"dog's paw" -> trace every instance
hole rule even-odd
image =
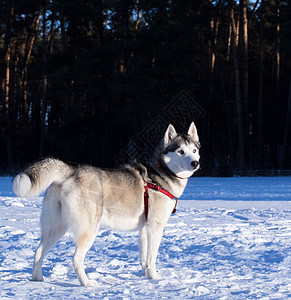
[[[142,270],[143,276],[147,276],[147,268],[144,266],[142,266]]]
[[[154,275],[147,277],[150,279],[158,280],[162,280],[164,278],[156,272]]]
[[[157,280],[162,279],[164,278],[155,271],[156,270],[147,269],[146,272],[147,277],[150,279],[155,279]]]
[[[33,275],[32,277],[32,281],[43,282],[44,282],[44,278],[41,274],[40,276]]]
[[[96,280],[88,280],[84,285],[84,286],[89,287],[93,287],[97,285],[98,284]]]

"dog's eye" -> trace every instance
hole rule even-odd
[[[193,153],[196,153],[197,151],[197,149],[195,149],[194,148]]]
[[[178,153],[182,155],[186,154],[185,153],[183,150],[179,150]]]

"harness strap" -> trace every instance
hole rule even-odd
[[[144,186],[145,191],[144,194],[144,199],[145,215],[146,220],[147,222],[148,212],[148,200],[149,196],[148,193],[148,186]]]
[[[175,206],[172,212],[173,213],[177,212],[176,211],[177,202],[178,198],[173,195],[159,186],[151,183],[146,183],[148,184],[144,186],[145,191],[144,193],[144,197],[145,215],[147,221],[148,213],[148,198],[149,200],[148,190],[149,188],[162,193],[167,196],[172,200],[175,200]]]

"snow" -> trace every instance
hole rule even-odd
[[[143,277],[139,264],[138,237],[136,232],[116,232],[101,230],[93,246],[88,253],[85,262],[86,268],[89,278],[97,280],[100,284],[93,288],[85,288],[80,286],[73,269],[72,258],[74,247],[71,237],[67,235],[49,252],[44,262],[43,271],[45,282],[31,282],[31,276],[34,252],[39,242],[39,221],[42,197],[34,198],[19,198],[14,196],[11,189],[11,177],[0,178],[0,299],[51,299],[56,298],[67,299],[211,299],[291,299],[291,177],[253,178],[191,178],[183,196],[178,201],[177,213],[171,217],[165,229],[156,267],[164,279],[158,280],[149,280]]]

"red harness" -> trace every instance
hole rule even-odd
[[[162,193],[167,196],[172,200],[175,200],[175,206],[172,213],[174,213],[176,212],[177,200],[178,200],[177,197],[176,197],[167,191],[162,188],[161,187],[161,186],[150,183],[146,183],[148,184],[144,186],[145,191],[144,193],[144,197],[145,215],[147,221],[148,213],[148,198],[149,200],[148,190],[149,188]]]

